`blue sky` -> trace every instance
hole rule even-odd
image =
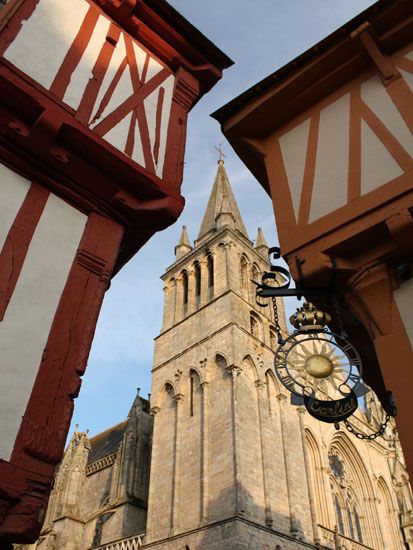
[[[187,225],[190,240],[196,238],[216,171],[217,152],[215,148],[223,139],[218,123],[209,117],[212,112],[328,35],[374,2],[369,0],[209,0],[169,0],[175,8],[229,56],[236,64],[226,71],[222,79],[209,94],[200,101],[190,114],[188,129],[184,179],[182,192],[187,201],[184,212],[175,224],[152,238],[113,280],[104,300],[79,398],[75,402],[75,410],[70,434],[76,422],[81,430],[89,429],[92,435],[125,419],[138,387],[145,398],[150,391],[150,374],[153,356],[153,339],[159,333],[162,319],[163,297],[161,274],[174,260],[174,247],[178,240],[182,225]],[[226,168],[251,240],[255,239],[257,227],[261,226],[269,244],[275,244],[277,239],[271,201],[228,145],[223,143]]]

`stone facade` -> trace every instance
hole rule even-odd
[[[42,536],[35,547],[43,550],[100,548],[107,550],[134,550],[141,547],[155,550],[242,549],[298,550],[308,548],[397,550],[412,546],[412,497],[394,424],[387,428],[384,436],[373,442],[360,441],[342,430],[315,420],[301,407],[291,406],[289,394],[276,380],[272,367],[277,341],[273,309],[256,305],[254,283],[268,267],[267,258],[268,247],[260,229],[254,246],[248,237],[227,177],[223,161],[219,161],[217,175],[198,238],[192,248],[185,227],[176,249],[176,262],[164,273],[165,301],[162,331],[156,339],[150,407],[138,396],[127,421],[90,440],[86,434],[75,432],[58,473]],[[361,431],[375,430],[383,415],[377,400],[371,392],[353,424]],[[287,331],[282,301],[277,304],[281,329]],[[151,432],[152,442],[149,493],[148,497],[149,453]]]

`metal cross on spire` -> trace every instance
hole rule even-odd
[[[224,156],[225,159],[226,157],[226,156],[222,151],[222,145],[224,142],[223,140],[219,145],[219,147],[214,146],[216,147],[215,148],[219,153],[219,161],[222,161]]]

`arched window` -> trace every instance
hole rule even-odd
[[[240,269],[241,291],[244,296],[248,293],[248,264],[247,260],[245,256],[241,256],[240,265]]]
[[[188,302],[188,275],[186,271],[184,271],[182,275],[183,295],[183,303],[184,307],[187,306]]]
[[[190,416],[193,417],[194,415],[194,378],[192,374],[191,373],[190,380]]]
[[[258,319],[253,315],[251,313],[250,318],[250,331],[253,336],[257,338],[260,338],[260,327]]]
[[[354,521],[356,529],[358,542],[363,543],[363,539],[361,526],[360,519],[358,512],[356,508],[354,508]]]
[[[344,524],[343,520],[342,511],[340,504],[339,499],[337,495],[334,495],[335,508],[336,512],[336,516],[337,520],[338,530],[340,534],[344,534]]]
[[[195,262],[195,293],[197,304],[199,304],[201,293],[201,267],[199,262]]]
[[[210,297],[212,297],[214,284],[214,262],[212,254],[208,254],[207,259],[208,279],[208,285],[209,289]]]
[[[252,299],[255,295],[256,291],[256,285],[251,281],[259,282],[259,269],[257,265],[253,263],[251,270],[251,280],[250,285],[251,291],[251,295]]]
[[[352,517],[352,513],[351,509],[349,505],[348,504],[346,508],[347,514],[347,521],[349,529],[349,535],[351,539],[355,540],[355,535],[354,530]]]
[[[272,350],[276,350],[278,345],[278,341],[276,333],[274,328],[270,327],[270,345]]]

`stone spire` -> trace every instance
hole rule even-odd
[[[177,246],[175,248],[175,254],[177,259],[179,259],[192,250],[188,236],[186,227],[185,225],[182,227],[182,231],[180,239]]]
[[[269,248],[265,238],[261,227],[259,227],[258,230],[256,239],[255,244],[255,248],[260,255],[267,257]]]
[[[218,162],[218,167],[217,172],[205,213],[202,221],[198,237],[199,240],[206,235],[214,232],[224,225],[228,225],[241,233],[248,238],[247,232],[244,224],[228,179],[224,166],[224,162],[221,158]]]

